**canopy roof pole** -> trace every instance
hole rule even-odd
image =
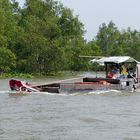
[[[105,65],[106,76],[107,78],[107,62]]]

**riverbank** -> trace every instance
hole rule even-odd
[[[34,79],[39,78],[60,78],[60,79],[64,77],[74,77],[80,74],[84,73],[85,72],[77,71],[60,71],[55,73],[53,73],[55,72],[46,74],[34,73],[31,74],[27,73],[4,73],[0,75],[0,79],[11,78],[20,78],[24,79],[24,78],[28,79],[32,79],[36,78]]]

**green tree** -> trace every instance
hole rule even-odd
[[[140,32],[139,32],[135,30],[133,32],[129,27],[127,31],[123,32],[122,36],[125,37],[123,43],[125,50],[124,49],[125,54],[135,58],[136,59],[140,61],[140,56],[138,52],[140,51]]]
[[[13,10],[12,4],[8,1],[10,0],[1,0],[0,3],[0,47],[9,47],[9,48],[13,46],[15,40],[14,36],[15,38],[16,30],[16,23],[14,19]]]
[[[53,7],[51,7],[55,5],[52,5],[51,1],[47,1],[37,0],[36,1],[32,0],[27,0],[26,2],[26,6],[25,8],[21,10],[21,17],[19,21],[19,25],[23,30],[23,38],[22,43],[18,43],[20,44],[16,46],[17,53],[19,58],[18,67],[20,71],[31,72],[39,72],[46,71],[46,72],[50,71],[52,65],[49,64],[53,63],[56,59],[57,55],[55,50],[57,49],[57,40],[59,33],[59,29],[57,25],[57,18],[55,15]]]
[[[108,23],[110,24],[107,25],[104,23],[100,26],[99,31],[96,37],[97,45],[100,46],[101,49],[103,53],[103,55],[107,56],[105,55],[107,55],[111,56],[109,55],[120,55],[120,48],[119,48],[120,46],[118,45],[118,41],[120,34],[119,30],[117,28],[113,22],[112,21]]]
[[[13,70],[15,68],[16,64],[16,58],[15,54],[11,52],[12,51],[4,47],[1,47],[0,50],[0,72],[1,74],[5,72],[9,72]]]
[[[60,17],[58,21],[59,27],[60,27],[61,35],[61,42],[60,46],[63,50],[63,60],[65,64],[66,67],[67,65],[67,69],[75,70],[79,70],[81,67],[80,61],[79,60],[79,56],[81,53],[82,49],[84,46],[85,42],[83,37],[84,31],[84,25],[79,21],[78,16],[73,16],[73,11],[68,8],[64,8],[64,6],[60,12]]]
[[[97,44],[95,40],[90,41],[88,42],[84,52],[87,53],[84,55],[95,56],[101,56],[102,54],[102,52],[100,48]]]
[[[79,21],[78,16],[74,16],[71,10],[62,6],[62,4],[52,0],[44,0],[46,1],[39,0],[33,1],[35,0],[26,0],[25,7],[19,11],[20,13],[17,19],[19,28],[20,26],[21,34],[19,40],[15,46],[15,52],[18,58],[17,67],[19,71],[32,72],[40,72],[47,73],[52,71],[56,71],[66,69],[79,69],[74,66],[78,66],[78,57],[82,48],[82,42],[84,43],[83,35],[84,31],[83,24]]]

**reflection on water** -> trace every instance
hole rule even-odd
[[[21,95],[14,93],[10,94],[7,90],[8,88],[6,82],[9,80],[1,80],[0,103],[0,140],[86,140],[84,139],[91,140],[140,140],[140,92],[130,93],[132,92],[108,91],[91,91],[86,93],[64,94],[33,93]]]

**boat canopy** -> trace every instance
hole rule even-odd
[[[126,62],[132,63],[133,62],[137,63],[139,62],[134,59],[134,58],[127,56],[113,56],[111,57],[107,57],[97,58],[90,60],[90,63],[98,63],[100,65],[104,65],[106,63],[117,63],[118,64]]]

